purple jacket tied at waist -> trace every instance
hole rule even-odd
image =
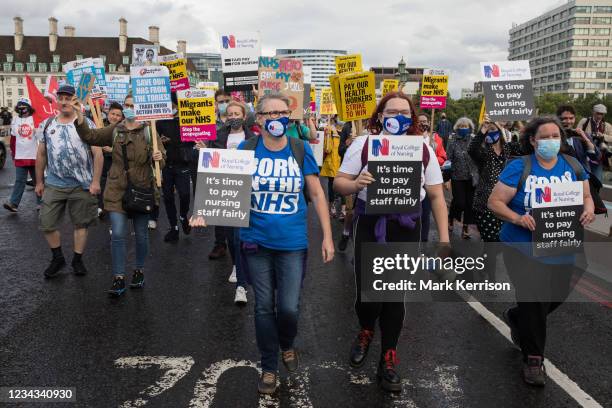
[[[376,238],[376,242],[382,243],[386,243],[387,225],[387,221],[389,220],[398,222],[401,227],[412,229],[416,228],[416,222],[421,216],[421,207],[417,211],[412,213],[398,214],[379,215],[375,227],[374,233]],[[365,212],[366,202],[360,199],[357,199],[355,210],[357,217],[367,215]]]

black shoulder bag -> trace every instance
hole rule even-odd
[[[127,186],[122,198],[122,206],[124,210],[130,216],[137,214],[150,214],[154,208],[155,202],[155,195],[153,187],[139,187],[132,184],[129,174],[129,169],[127,155],[127,144],[123,143],[121,147],[123,156],[124,168],[127,180]]]

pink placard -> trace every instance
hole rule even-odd
[[[191,126],[189,125],[180,127],[181,137],[181,141],[186,142],[193,142],[211,140],[216,140],[216,124],[208,124],[206,125],[195,125]]]
[[[420,101],[420,109],[445,109],[446,105],[446,97],[440,96],[421,96]]]
[[[188,78],[180,78],[182,79],[175,80],[171,80],[171,91],[175,92],[176,91],[189,89],[190,87]]]

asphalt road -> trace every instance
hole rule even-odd
[[[226,281],[231,268],[230,260],[209,261],[207,255],[213,245],[212,231],[198,231],[172,245],[163,242],[166,225],[163,209],[158,230],[151,233],[151,247],[146,266],[147,286],[143,291],[129,291],[120,299],[108,299],[105,291],[111,284],[110,241],[107,222],[93,228],[84,260],[90,271],[86,277],[76,277],[66,268],[60,277],[46,282],[41,276],[51,254],[38,230],[33,191],[27,191],[18,216],[0,210],[0,386],[76,387],[76,403],[35,403],[6,406],[129,407],[312,407],[580,407],[566,386],[550,381],[544,389],[532,389],[523,384],[520,375],[520,354],[490,323],[465,302],[409,304],[398,351],[404,392],[394,397],[379,390],[374,379],[379,346],[377,337],[365,368],[353,371],[347,364],[349,345],[359,326],[353,311],[354,289],[350,252],[339,254],[330,265],[322,265],[319,252],[320,230],[311,215],[309,266],[303,293],[297,348],[301,351],[301,371],[290,379],[283,370],[280,391],[272,398],[259,398],[256,391],[258,354],[255,343],[252,292],[247,306],[240,308],[233,304],[234,286]],[[565,304],[550,318],[547,357],[593,400],[584,406],[612,407],[612,310],[604,305],[592,302]],[[0,172],[0,201],[9,195],[14,174],[11,165]],[[66,226],[63,243],[65,255],[71,253],[70,229]],[[488,303],[483,305],[498,316],[507,304]],[[334,221],[334,235],[340,237],[340,224]]]

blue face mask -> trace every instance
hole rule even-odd
[[[500,131],[491,131],[493,132],[488,132],[487,136],[485,138],[485,142],[489,144],[495,144],[499,139],[501,134]]]
[[[386,132],[392,135],[401,135],[405,134],[412,124],[412,119],[409,117],[400,114],[392,117],[385,117],[383,121],[383,127]]]
[[[288,127],[289,121],[289,117],[281,117],[277,119],[267,119],[265,123],[265,130],[271,135],[275,137],[282,137],[286,132]]]
[[[123,114],[126,120],[134,120],[135,118],[135,112],[133,108],[124,108],[123,110]]]
[[[539,140],[535,143],[537,143],[536,153],[541,157],[546,160],[551,160],[557,156],[560,150],[560,139],[545,139],[543,140]]]
[[[469,136],[471,133],[471,129],[469,128],[458,128],[456,132],[456,134],[459,138],[463,138]]]
[[[222,103],[218,104],[218,110],[220,115],[225,115],[228,103]]]

